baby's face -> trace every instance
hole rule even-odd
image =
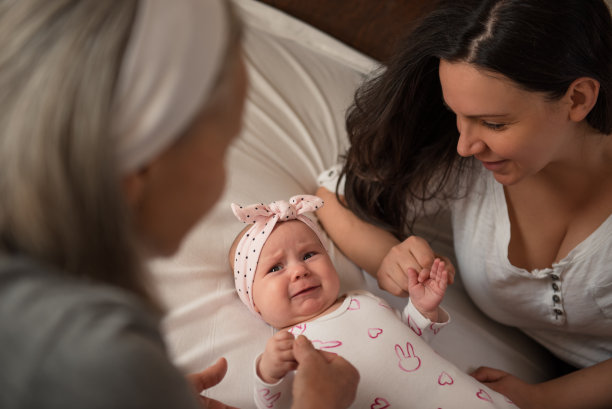
[[[299,220],[278,223],[262,248],[252,288],[255,307],[265,321],[276,328],[285,328],[318,316],[334,304],[338,296],[340,285],[337,273],[325,249],[315,233]]]

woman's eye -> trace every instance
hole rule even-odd
[[[303,260],[306,260],[312,257],[317,253],[314,252],[309,252],[304,255]]]
[[[273,267],[268,271],[272,273],[275,272],[280,271],[282,267],[279,265],[277,265]]]
[[[495,131],[499,131],[503,130],[506,126],[506,124],[504,123],[493,123],[485,121],[482,121],[482,124],[486,127],[490,129]]]

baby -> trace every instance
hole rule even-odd
[[[277,201],[267,206],[260,204],[244,207],[232,204],[232,209],[239,220],[251,224],[237,236],[230,250],[230,263],[233,269],[237,293],[249,310],[279,331],[268,342],[264,351],[255,361],[256,383],[253,389],[257,408],[290,408],[293,371],[297,369],[292,353],[292,343],[295,337],[302,334],[308,337],[316,348],[341,355],[359,370],[361,378],[353,408],[381,409],[386,408],[517,408],[508,399],[475,380],[435,353],[423,339],[435,335],[449,320],[448,314],[439,306],[447,286],[448,276],[444,263],[437,259],[430,268],[417,272],[408,270],[410,299],[402,314],[390,308],[386,302],[367,292],[354,291],[339,295],[340,281],[325,246],[326,241],[318,225],[303,213],[317,211],[324,203],[316,195],[293,196],[289,202]]]

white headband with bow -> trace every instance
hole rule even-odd
[[[263,203],[246,206],[242,206],[232,203],[231,207],[235,216],[242,222],[254,224],[251,228],[246,231],[238,243],[234,256],[234,275],[236,289],[241,300],[253,313],[259,316],[255,310],[253,299],[252,286],[261,250],[273,230],[276,223],[293,220],[301,221],[314,231],[326,250],[328,250],[324,235],[315,222],[303,214],[316,211],[324,205],[323,200],[316,196],[310,195],[298,195],[290,198],[289,202],[281,200],[265,205]]]

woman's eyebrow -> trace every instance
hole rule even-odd
[[[469,115],[464,116],[471,119],[476,118],[487,118],[504,117],[508,116],[508,114],[502,113],[497,113],[493,114],[487,114]],[[452,109],[446,102],[444,99],[442,102],[444,107],[451,112],[456,113]]]

